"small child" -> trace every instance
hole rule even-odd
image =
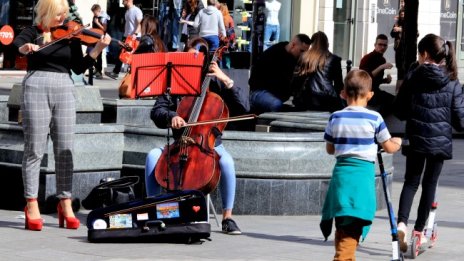
[[[333,260],[355,260],[355,253],[360,237],[364,239],[374,218],[376,209],[375,176],[375,163],[378,147],[377,142],[388,153],[393,153],[399,150],[401,146],[401,138],[392,138],[380,114],[366,108],[368,102],[373,96],[372,87],[372,80],[368,73],[362,70],[352,70],[347,75],[344,82],[344,88],[341,93],[343,99],[347,101],[348,106],[342,110],[334,112],[331,116],[325,131],[326,149],[328,153],[336,156],[336,162],[322,211],[321,229],[326,241],[331,232],[334,218],[336,228],[334,244],[336,252]]]
[[[179,51],[183,50],[189,39],[188,31],[188,27],[187,23],[181,23],[181,33],[180,44],[178,49]],[[181,19],[186,20],[188,20],[191,14],[188,14],[187,10],[184,8],[183,7],[181,15]]]
[[[99,29],[103,31],[104,32],[106,32],[107,28],[107,22],[110,18],[109,17],[106,13],[102,11],[101,6],[97,4],[94,4],[91,8],[91,10],[93,14],[92,24],[92,28]],[[95,64],[95,78],[98,79],[103,79],[102,70],[103,70],[102,55],[101,53],[97,58],[97,62]],[[93,46],[88,46],[87,51],[88,54],[92,50]]]

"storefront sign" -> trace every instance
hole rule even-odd
[[[444,0],[446,1],[442,1],[440,17],[443,19],[456,19],[457,17],[457,12],[456,14],[457,6],[457,1],[455,0]]]
[[[458,4],[458,0],[445,0],[441,2],[440,19],[440,36],[446,40],[451,42],[455,45],[456,37],[457,15]]]
[[[9,45],[13,42],[14,36],[14,32],[12,27],[8,25],[4,25],[0,30],[0,40],[1,44],[5,45]]]
[[[377,34],[384,34],[389,37],[389,47],[384,55],[387,61],[392,62],[394,61],[394,52],[393,47],[394,41],[390,37],[390,33],[392,29],[395,22],[395,18],[398,14],[399,0],[378,0],[377,3]]]

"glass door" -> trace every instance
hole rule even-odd
[[[353,46],[354,40],[355,12],[355,1],[351,0],[334,0],[334,11],[333,15],[334,23],[334,34],[333,43],[329,43],[333,46],[333,52],[344,60],[353,59]]]

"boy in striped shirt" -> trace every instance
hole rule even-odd
[[[362,70],[352,70],[346,77],[341,95],[347,102],[348,106],[342,110],[334,112],[331,116],[325,131],[326,149],[328,153],[336,157],[336,162],[322,211],[322,220],[320,226],[326,241],[331,232],[333,219],[335,219],[336,232],[334,241],[336,252],[333,260],[355,260],[355,253],[360,237],[364,239],[375,215],[376,205],[375,182],[375,160],[379,143],[387,153],[393,153],[399,150],[401,146],[401,138],[392,138],[380,114],[366,108],[368,102],[373,96],[372,87],[372,80],[368,73]]]

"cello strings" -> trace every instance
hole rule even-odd
[[[202,108],[203,107],[207,91],[211,81],[212,77],[207,75],[204,80],[201,86],[201,93],[199,97],[194,97],[194,104],[188,120],[188,122],[197,122]],[[184,158],[188,158],[188,147],[193,144],[190,144],[191,140],[192,128],[190,127],[186,127],[183,132],[183,136],[179,138],[181,139],[179,147],[180,145],[179,151],[180,155]],[[218,59],[218,51],[223,49],[218,49],[214,54],[212,59],[210,63],[207,68],[209,69],[211,62],[216,62]],[[178,184],[182,184],[183,180],[183,173],[178,173],[180,179]],[[175,173],[172,173],[174,178]],[[201,142],[205,142],[203,139]],[[186,138],[190,138],[190,140]],[[200,146],[203,144],[199,144]],[[195,140],[192,141],[196,142]]]

